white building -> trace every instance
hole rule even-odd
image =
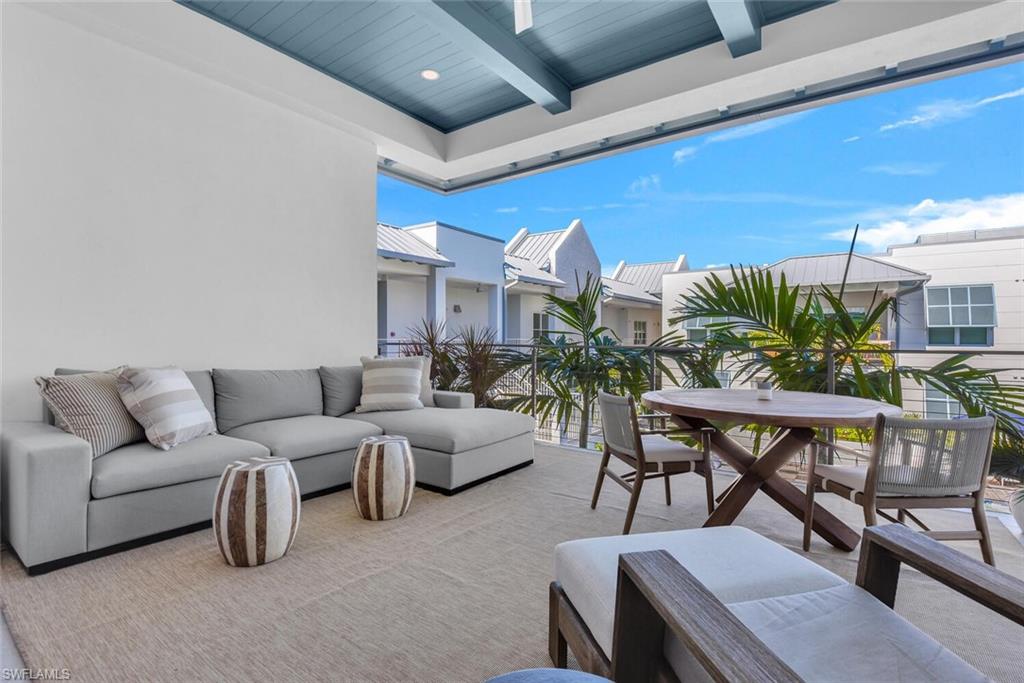
[[[923,235],[911,244],[890,247],[882,259],[929,273],[930,278],[925,287],[904,299],[901,308],[902,325],[897,346],[902,349],[977,353],[970,365],[977,367],[1007,369],[1001,376],[1005,382],[1024,383],[1024,357],[1003,355],[999,353],[1024,351],[1024,227],[1008,228]],[[959,405],[938,391],[905,382],[904,389],[905,405],[929,417],[940,418],[959,414]],[[902,353],[898,359],[903,364],[924,367],[933,365],[948,356],[932,353]]]
[[[522,228],[505,246],[506,286],[506,338],[510,343],[526,342],[546,332],[557,330],[559,326],[544,312],[546,305],[543,294],[554,293],[570,298],[577,295],[588,274],[593,278],[600,278],[601,268],[599,259],[581,220],[575,218],[566,229],[531,234],[526,228]]]
[[[412,330],[422,327],[423,321],[443,322],[451,335],[469,326],[493,329],[501,340],[503,332],[503,242],[499,239],[436,221],[402,228],[378,223],[378,339],[382,342],[395,342],[409,339]]]
[[[662,279],[665,274],[685,271],[688,267],[685,255],[680,255],[673,261],[633,264],[620,261],[610,277],[603,278],[607,296],[602,305],[602,319],[604,324],[614,331],[624,345],[647,345],[662,336]]]

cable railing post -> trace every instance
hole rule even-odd
[[[531,415],[536,419],[537,411],[538,368],[538,352],[536,344],[533,344],[531,350]]]

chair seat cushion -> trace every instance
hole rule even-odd
[[[646,434],[641,436],[645,457],[648,462],[668,463],[673,462],[691,462],[700,461],[704,458],[702,452],[670,439],[663,435],[651,434]]]
[[[865,489],[867,473],[867,467],[862,467],[815,464],[815,478],[820,480],[823,486],[835,491],[837,487],[828,485],[829,483],[838,485],[838,492],[856,502],[856,496],[863,493]],[[910,466],[901,465],[884,471],[892,471],[892,479],[914,479],[908,472],[900,473],[899,470],[912,470]],[[907,494],[899,494],[878,492],[878,497],[899,497]]]
[[[296,460],[323,454],[355,449],[363,438],[382,434],[381,428],[364,421],[348,420],[320,415],[309,415],[252,423],[233,429],[228,434],[233,437],[250,440],[266,446],[274,456]]]
[[[493,444],[534,431],[534,420],[530,416],[508,411],[482,408],[476,409],[450,409],[425,407],[417,410],[391,411],[351,414],[342,417],[374,423],[387,434],[405,436],[413,447],[453,454]]]
[[[862,589],[853,585],[845,585],[808,592],[729,604],[729,610],[805,681],[898,681],[903,683],[933,681],[986,681],[986,677]],[[680,680],[707,679],[706,673],[675,637],[666,639],[666,656]]]
[[[268,449],[258,443],[220,435],[209,435],[181,444],[170,451],[159,449],[146,442],[131,444],[107,453],[94,461],[91,489],[93,498],[102,498],[220,476],[227,465],[237,459],[270,455]]]
[[[841,578],[810,561],[745,528],[731,526],[576,540],[559,544],[555,550],[555,577],[607,656],[611,657],[612,637],[619,555],[623,553],[662,549],[670,553],[724,603],[737,602],[823,589],[846,584]]]

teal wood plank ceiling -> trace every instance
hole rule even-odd
[[[745,6],[739,17],[751,17],[752,26],[719,24],[707,0],[533,0],[534,27],[517,36],[514,32],[512,0],[470,0],[476,11],[467,13],[464,7],[450,7],[448,14],[468,23],[462,26],[430,20],[431,8],[417,7],[415,2],[392,0],[236,1],[178,0],[182,4],[380,100],[441,131],[448,132],[536,102],[553,112],[565,111],[565,89],[573,90],[724,39],[735,56],[759,49],[760,27],[827,4],[830,0],[723,0]],[[441,78],[429,82],[420,75],[424,69],[436,70]],[[756,25],[757,44],[741,32]],[[449,0],[417,0],[444,8]]]

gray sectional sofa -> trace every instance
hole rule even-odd
[[[449,495],[533,462],[533,418],[506,411],[473,408],[472,395],[437,391],[432,396],[435,405],[418,410],[355,414],[361,391],[360,366],[280,371],[222,370],[188,372],[190,379],[216,421],[218,432],[163,452],[146,442],[129,444],[94,459],[88,443],[46,422],[4,424],[2,436],[2,515],[4,537],[31,573],[40,573],[93,556],[196,529],[209,524],[216,485],[226,465],[239,458],[270,454],[291,459],[303,496],[348,486],[354,453],[362,438],[383,433],[407,436],[414,453],[418,485]]]

